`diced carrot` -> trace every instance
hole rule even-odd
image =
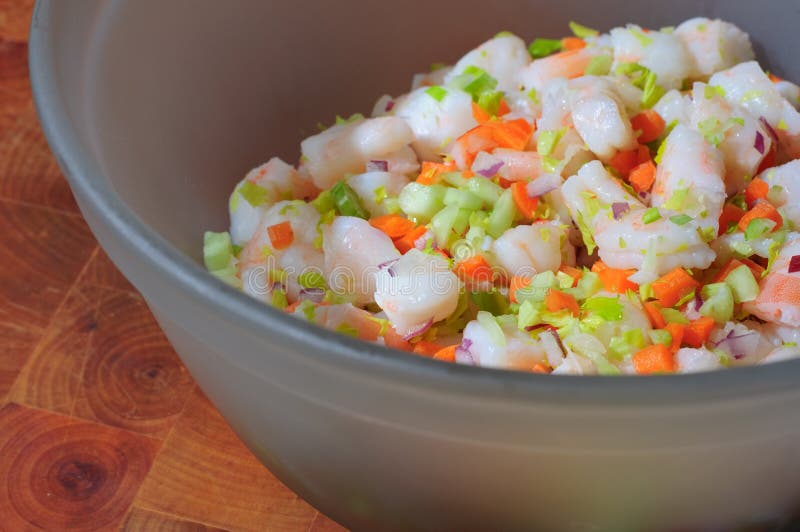
[[[562,265],[558,270],[570,276],[573,278],[573,287],[577,286],[578,282],[583,276],[583,270],[567,265]]]
[[[549,374],[552,370],[547,366],[543,364],[539,363],[537,363],[532,367],[530,371],[534,373],[547,374]]]
[[[483,124],[491,119],[491,115],[474,101],[471,105],[472,111],[472,116],[479,124]]]
[[[669,272],[652,283],[651,287],[654,295],[659,302],[664,307],[673,307],[676,303],[696,289],[700,287],[700,283],[690,276],[685,269],[678,267]]]
[[[761,278],[764,272],[765,268],[759,264],[750,259],[746,258],[740,258],[740,262],[749,267],[755,279],[758,280]]]
[[[494,139],[494,129],[491,122],[486,122],[475,127],[467,131],[456,140],[464,154],[465,163],[467,167],[471,167],[476,155],[481,151],[490,151],[499,146],[498,142]]]
[[[637,163],[640,164],[652,160],[652,156],[650,150],[646,145],[640,144],[637,151]]]
[[[706,316],[703,316],[693,321],[684,327],[683,342],[686,345],[693,348],[699,348],[703,346],[709,338],[715,324],[714,319]]]
[[[451,362],[455,362],[455,353],[458,346],[457,344],[441,348],[433,355],[433,359],[443,361]]]
[[[728,203],[724,205],[719,220],[719,224],[718,237],[726,232],[731,224],[738,224],[745,212],[744,210],[733,204]]]
[[[655,180],[656,172],[656,165],[651,161],[647,161],[636,166],[630,173],[627,179],[637,192],[646,192],[650,190]]]
[[[666,124],[663,118],[655,110],[648,109],[634,116],[631,120],[631,124],[634,131],[640,132],[638,142],[643,144],[651,142],[658,139],[664,132]]]
[[[608,267],[602,260],[598,260],[592,265],[591,270],[594,273],[599,273],[609,268]]]
[[[414,353],[428,357],[433,357],[436,353],[442,349],[442,346],[433,342],[428,341],[424,340],[421,340],[413,344],[413,351]]]
[[[574,316],[578,316],[580,312],[580,308],[574,296],[565,293],[559,290],[550,288],[545,297],[545,305],[548,311],[555,312],[562,310],[569,310]]]
[[[438,163],[427,161],[423,161],[420,173],[415,181],[421,184],[428,185],[437,184],[440,180],[441,174],[454,171],[456,169],[454,163]]]
[[[753,178],[745,189],[745,200],[748,207],[752,208],[759,199],[766,199],[769,191],[769,184],[765,181],[759,178]]]
[[[773,231],[779,230],[782,227],[783,223],[782,217],[776,208],[766,201],[759,201],[747,212],[743,216],[738,223],[738,227],[743,231],[745,231],[750,222],[756,219],[768,219],[774,221],[776,224]]]
[[[539,202],[539,198],[533,198],[528,195],[526,182],[518,181],[511,184],[512,196],[517,207],[526,219],[530,220],[534,220],[536,216],[536,212]]]
[[[402,216],[394,214],[390,214],[388,215],[379,216],[369,220],[370,225],[378,229],[393,239],[400,238],[416,227],[413,221],[407,219]]]
[[[455,273],[464,281],[480,282],[484,281],[493,282],[493,271],[490,265],[482,255],[475,255],[456,263],[454,269]]]
[[[664,328],[666,325],[666,321],[663,316],[661,312],[661,308],[658,303],[652,302],[645,302],[643,305],[644,309],[653,328],[660,329]]]
[[[499,117],[503,116],[509,113],[510,112],[510,108],[505,100],[506,99],[501,99],[498,106],[497,115]]]
[[[517,299],[515,294],[517,290],[527,287],[531,284],[531,278],[522,276],[512,276],[510,281],[509,290],[509,298],[512,303],[518,303]]]
[[[563,50],[570,51],[575,50],[579,50],[586,47],[587,43],[583,39],[576,37],[566,37],[561,39],[561,45]]]
[[[647,375],[657,373],[667,373],[674,372],[675,368],[674,354],[670,352],[669,348],[661,344],[656,344],[644,348],[633,355],[632,360],[636,373],[642,375]]]
[[[684,335],[684,330],[685,328],[683,324],[673,322],[666,325],[664,329],[669,332],[672,338],[672,342],[670,346],[670,350],[673,354],[677,352],[681,347]]]
[[[388,347],[405,351],[413,351],[413,345],[402,337],[394,328],[392,325],[388,325],[383,335],[384,344]]]
[[[394,240],[395,247],[403,254],[407,253],[411,249],[415,247],[415,242],[425,234],[427,230],[424,226],[419,226],[411,230],[401,237]]]
[[[757,170],[756,169],[756,174],[760,174],[766,170],[775,166],[777,155],[777,150],[776,145],[777,144],[773,143],[770,149],[764,157],[761,162]]]
[[[515,150],[524,150],[527,146],[533,133],[533,127],[526,119],[520,118],[519,119],[491,122],[492,136],[498,147],[507,148]]]
[[[281,250],[287,248],[293,243],[294,235],[290,221],[285,221],[277,224],[272,225],[267,228],[268,235],[273,248],[277,250]]]
[[[633,269],[627,269],[625,270],[606,267],[597,273],[602,284],[607,291],[617,293],[624,293],[630,290],[638,290],[639,286],[635,283],[629,280],[628,277],[637,271]]]
[[[783,79],[770,72],[768,75],[769,79],[774,83],[777,83],[783,81]]]
[[[302,302],[302,300],[298,300],[290,304],[282,310],[284,311],[284,312],[288,314],[292,314]]]
[[[631,171],[639,164],[638,160],[639,158],[638,149],[631,150],[619,151],[610,159],[609,164],[621,177],[627,179]]]
[[[502,188],[507,189],[511,187],[516,181],[506,179],[498,176],[498,183]]]
[[[744,264],[736,258],[731,258],[716,275],[711,282],[716,283],[723,282],[728,275],[733,271]]]

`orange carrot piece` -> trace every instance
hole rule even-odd
[[[635,283],[629,280],[628,277],[637,271],[633,269],[624,270],[606,267],[597,273],[605,289],[610,292],[623,294],[629,290],[638,290],[639,286]]]
[[[551,373],[552,370],[547,366],[543,364],[539,363],[537,363],[532,367],[530,371],[534,373],[547,374]]]
[[[700,287],[700,283],[690,276],[685,269],[678,267],[669,272],[652,283],[651,287],[654,295],[659,302],[664,307],[673,307],[676,303],[696,289]]]
[[[752,260],[747,258],[742,258],[738,260],[750,269],[755,279],[760,280],[764,272],[765,268]]]
[[[451,362],[455,362],[455,353],[458,346],[457,344],[439,349],[433,356],[433,359],[443,361]]]
[[[723,282],[728,275],[733,271],[744,264],[739,260],[735,258],[731,258],[715,276],[711,282],[716,283]]]
[[[566,37],[561,39],[562,50],[568,51],[579,50],[586,47],[587,43],[583,39],[576,37]]]
[[[534,220],[536,216],[536,212],[539,202],[539,198],[533,198],[528,195],[526,182],[518,181],[511,184],[512,196],[519,211],[529,220]]]
[[[573,287],[577,286],[578,282],[583,276],[583,270],[567,265],[562,265],[558,270],[569,275],[573,278]]]
[[[294,313],[297,308],[302,302],[303,301],[299,300],[292,303],[290,304],[282,310],[286,313],[290,314]]]
[[[594,273],[599,273],[609,268],[608,267],[602,260],[598,260],[592,265],[591,270]]]
[[[565,293],[559,290],[550,288],[545,297],[545,305],[548,311],[555,312],[562,310],[569,310],[573,316],[578,316],[580,312],[580,308],[574,296]]]
[[[647,347],[634,354],[632,358],[634,368],[637,374],[643,375],[647,375],[655,373],[667,373],[674,372],[675,368],[674,354],[670,352],[669,348],[661,344],[656,344]]]
[[[657,303],[653,302],[645,302],[643,305],[646,313],[650,321],[653,328],[657,329],[661,329],[666,327],[666,321],[661,312],[660,307]]]
[[[490,265],[482,255],[475,255],[456,263],[454,269],[455,273],[464,281],[480,282],[484,281],[493,282],[493,271]]]
[[[411,230],[401,237],[394,240],[395,247],[403,254],[407,253],[411,249],[415,247],[415,242],[426,233],[427,229],[422,225]]]
[[[442,347],[436,343],[424,340],[421,340],[413,344],[413,351],[414,353],[428,357],[433,357],[436,353],[442,349]]]
[[[400,238],[416,227],[413,221],[407,219],[402,216],[394,214],[390,214],[388,215],[379,216],[369,220],[370,225],[378,229],[393,239]]]
[[[421,170],[416,180],[417,183],[428,185],[437,184],[440,180],[441,174],[454,171],[455,167],[454,163],[437,163],[428,161],[424,161],[422,164]]]
[[[498,176],[498,183],[502,188],[507,189],[511,187],[516,181],[509,180],[502,177]]]
[[[506,99],[501,99],[498,106],[497,116],[499,117],[507,114],[510,112],[510,108],[505,100]]]
[[[774,221],[776,224],[773,231],[779,230],[783,226],[783,221],[781,216],[777,209],[768,202],[764,201],[759,201],[746,213],[743,215],[738,224],[739,229],[745,231],[750,222],[756,219],[768,219]]]
[[[745,189],[745,201],[749,208],[752,208],[759,199],[766,200],[769,190],[769,184],[761,178],[753,178]]]
[[[499,146],[494,137],[494,131],[493,122],[486,122],[475,127],[469,130],[456,139],[465,156],[465,165],[470,168],[477,154],[481,151],[490,151]]]
[[[738,224],[746,212],[734,204],[725,204],[719,219],[719,225],[718,236],[726,233],[730,224]]]
[[[515,294],[517,290],[527,287],[531,284],[531,278],[522,276],[512,276],[510,281],[509,292],[509,298],[512,303],[518,303]]]
[[[777,83],[783,81],[783,79],[779,77],[772,73],[769,73],[768,76],[770,80],[774,83]]]
[[[677,352],[681,347],[684,335],[684,331],[685,327],[681,324],[673,322],[666,325],[664,329],[670,333],[672,340],[671,344],[669,348],[673,354]]]
[[[633,150],[619,151],[613,156],[609,162],[609,165],[622,177],[627,179],[632,170],[640,163],[638,161],[639,157],[637,148]]]
[[[533,127],[526,119],[520,118],[518,119],[493,122],[486,124],[491,126],[493,140],[496,142],[498,147],[507,148],[515,150],[524,150],[527,146],[533,133]]]
[[[473,118],[480,124],[487,122],[491,119],[491,115],[484,109],[476,103],[472,102],[471,106]]]
[[[710,317],[704,316],[688,323],[690,324],[684,326],[683,339],[683,343],[688,346],[694,348],[699,348],[703,346],[709,338],[715,324],[714,319]]]
[[[662,136],[666,126],[664,119],[654,110],[648,109],[636,115],[631,119],[632,130],[641,132],[637,141],[643,144],[651,142]]]
[[[635,190],[640,193],[649,191],[652,187],[655,180],[656,172],[656,165],[651,161],[647,161],[636,166],[629,174],[628,180]]]
[[[388,325],[383,335],[384,343],[387,347],[405,351],[413,351],[413,345],[402,337],[394,328],[392,325]]]
[[[294,235],[290,221],[285,221],[277,224],[272,225],[267,228],[268,235],[273,248],[277,250],[281,250],[287,248],[293,243]]]

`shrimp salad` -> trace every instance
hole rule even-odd
[[[296,167],[276,157],[249,172],[236,186],[229,200],[230,231],[205,233],[205,265],[214,275],[288,314],[358,338],[446,362],[551,374],[594,375],[689,373],[785,360],[800,356],[800,87],[764,70],[756,60],[748,35],[731,23],[695,17],[673,28],[647,29],[632,24],[603,33],[573,22],[570,37],[525,41],[503,31],[465,55],[452,66],[438,65],[414,77],[409,93],[379,98],[369,118],[356,113],[303,140]]]

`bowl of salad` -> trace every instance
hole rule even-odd
[[[42,126],[87,220],[109,255],[141,292],[194,378],[260,460],[293,490],[346,527],[369,530],[732,530],[789,523],[800,495],[798,445],[800,286],[800,213],[797,209],[800,139],[800,66],[786,43],[797,7],[730,2],[711,7],[690,0],[647,6],[614,1],[600,7],[511,2],[500,5],[406,2],[400,10],[362,1],[347,6],[198,2],[193,5],[39,0],[31,25],[31,75]]]

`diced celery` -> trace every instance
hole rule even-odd
[[[510,228],[516,215],[516,209],[511,189],[505,190],[496,203],[494,208],[490,214],[487,226],[487,233],[494,238],[499,238],[504,232]]]
[[[617,336],[613,337],[610,341],[608,351],[609,358],[612,360],[622,360],[630,356],[647,345],[643,334],[640,329],[630,329]]]
[[[503,188],[497,185],[490,180],[476,177],[468,180],[467,179],[466,190],[481,198],[485,204],[491,206],[497,201],[503,192]]]
[[[452,229],[456,234],[461,235],[465,233],[468,227],[470,215],[471,211],[467,209],[461,208],[458,213],[454,220]]]
[[[623,307],[618,297],[610,297],[597,296],[586,299],[583,304],[582,308],[597,314],[606,321],[620,321],[623,317]]]
[[[470,192],[453,188],[448,188],[444,197],[444,205],[455,205],[461,208],[466,209],[475,210],[481,208],[483,202],[480,197]]]
[[[204,261],[206,268],[210,271],[220,270],[226,268],[230,263],[233,254],[233,250],[231,238],[228,232],[217,232],[206,231],[204,235]]]
[[[667,323],[676,323],[680,324],[685,325],[689,324],[689,320],[685,316],[684,314],[677,310],[672,308],[661,308],[660,311],[662,316]]]
[[[572,288],[574,281],[573,277],[563,272],[560,271],[556,273],[556,280],[560,289]]]
[[[610,54],[597,55],[591,60],[586,68],[585,73],[587,75],[592,75],[601,76],[608,75],[614,60]]]
[[[456,220],[460,213],[459,207],[455,205],[451,205],[445,207],[433,216],[431,223],[432,229],[436,242],[440,246],[447,246]]]
[[[484,311],[479,311],[477,314],[477,322],[484,328],[490,339],[497,347],[504,347],[506,343],[505,338],[505,334],[493,315]]]
[[[320,193],[315,199],[310,202],[317,210],[320,214],[324,214],[334,209],[335,207],[333,199],[330,190],[325,190]]]
[[[759,290],[759,286],[751,270],[746,265],[742,265],[730,272],[725,279],[725,283],[729,286],[735,303],[739,303],[753,301],[758,296]]]
[[[479,311],[485,311],[497,316],[505,314],[508,312],[508,300],[499,292],[495,289],[490,291],[470,292],[470,298]]]
[[[713,318],[716,322],[721,324],[731,320],[733,316],[734,304],[733,296],[730,287],[725,283],[712,283],[704,286],[701,293],[704,300],[703,304],[699,310],[700,314]]]
[[[404,187],[399,196],[399,204],[401,209],[408,217],[412,218],[418,223],[425,223],[431,220],[434,215],[441,210],[444,206],[443,200],[446,192],[446,187],[439,185],[424,185],[413,181]]]
[[[524,300],[519,308],[518,317],[518,327],[521,331],[528,327],[542,323],[541,320],[541,309],[531,300]]]
[[[489,214],[483,211],[475,211],[470,214],[469,225],[473,228],[479,228],[483,230],[483,235],[485,235],[485,229],[488,223]]]
[[[465,188],[470,180],[464,177],[461,172],[446,172],[441,175],[442,180],[446,183],[451,185],[457,188]]]
[[[672,336],[669,331],[661,329],[657,329],[651,330],[648,333],[653,344],[661,344],[670,347],[672,342]]]
[[[352,216],[365,219],[369,217],[369,214],[361,203],[360,199],[353,189],[342,180],[333,186],[330,190],[333,201],[339,213],[345,216]]]

